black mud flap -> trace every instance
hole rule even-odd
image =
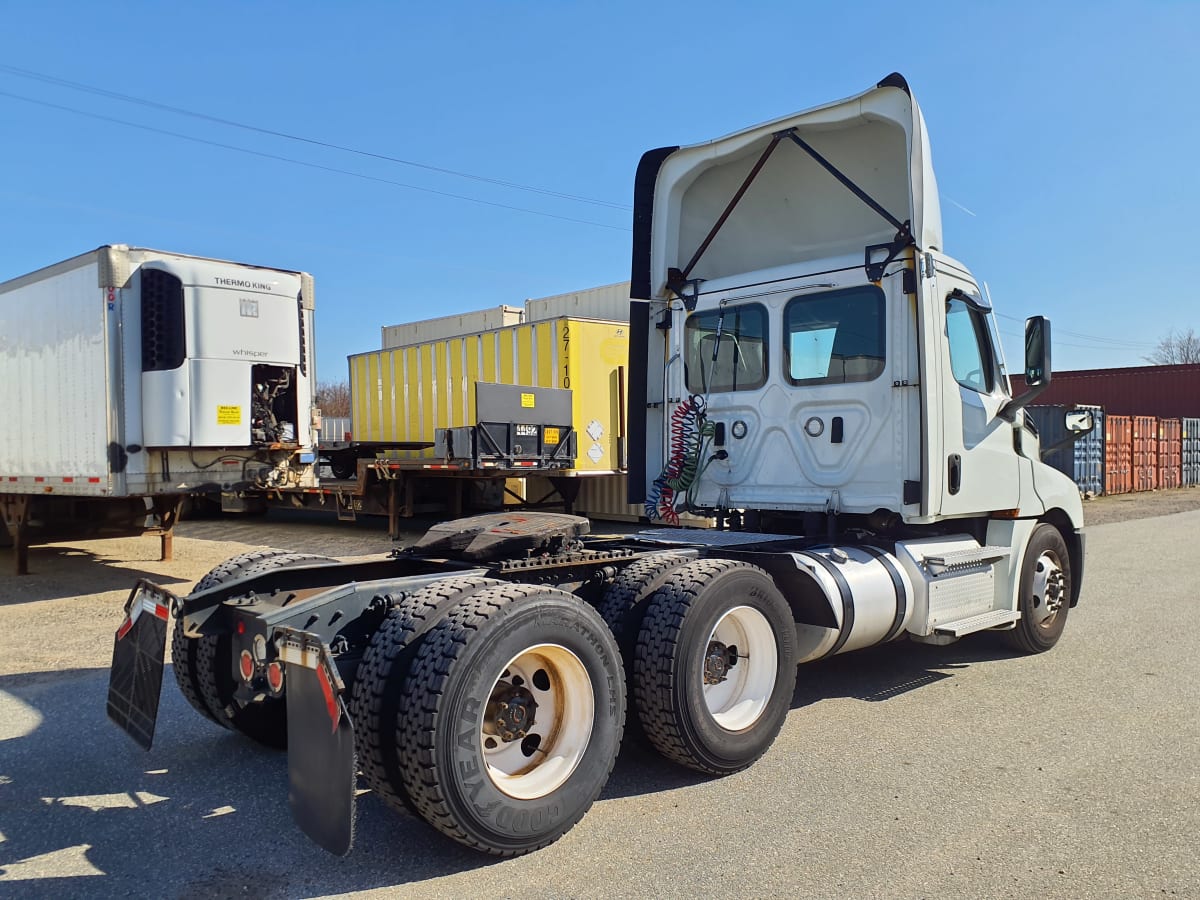
[[[303,832],[323,848],[337,855],[348,855],[353,844],[357,769],[353,726],[341,696],[344,688],[326,646],[315,635],[288,628],[279,628],[276,633],[282,636],[280,656],[285,663],[285,675],[288,733],[289,803],[294,820]]]
[[[132,737],[137,744],[147,751],[152,746],[161,692],[167,625],[171,608],[180,601],[172,593],[148,581],[140,580],[131,592],[125,608],[126,616],[115,637],[107,701],[107,716]]]

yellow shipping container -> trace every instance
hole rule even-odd
[[[572,390],[573,424],[577,437],[576,473],[602,473],[618,471],[623,402],[620,389],[628,356],[628,323],[562,317],[394,349],[369,352],[349,357],[352,404],[352,433],[354,440],[373,442],[434,442],[436,429],[476,424],[475,383],[480,381]],[[392,453],[400,458],[432,457],[433,450]]]

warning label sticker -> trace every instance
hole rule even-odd
[[[237,405],[217,405],[217,425],[232,425],[236,426],[241,425],[242,417],[242,407]]]
[[[535,408],[535,394],[531,393],[521,392],[521,406],[524,408]]]
[[[544,443],[549,444],[556,445],[560,443],[560,429],[556,427],[546,427],[543,433]]]

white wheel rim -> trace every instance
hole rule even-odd
[[[584,755],[593,729],[595,703],[591,680],[584,665],[576,654],[560,645],[544,644],[531,647],[514,656],[498,676],[480,726],[480,740],[487,773],[496,788],[513,798],[528,800],[547,796],[567,781]],[[529,698],[537,705],[523,723],[516,719],[516,706],[528,711]]]
[[[723,648],[730,657],[736,649],[736,662],[727,666],[720,680],[713,683],[716,673],[702,666],[701,676],[704,699],[709,712],[720,727],[729,731],[741,731],[753,725],[763,714],[774,690],[778,669],[778,651],[774,633],[768,621],[760,611],[747,606],[740,606],[729,610],[718,621],[711,633],[705,649],[707,662],[710,655],[719,655]]]

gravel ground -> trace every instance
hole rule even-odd
[[[1161,516],[1200,509],[1200,487],[1097,497],[1084,502],[1084,523],[1089,526]]]
[[[802,668],[787,723],[771,752],[748,772],[716,781],[688,773],[635,746],[626,749],[598,804],[562,842],[528,857],[499,863],[460,848],[411,816],[393,814],[369,794],[360,799],[357,850],[341,861],[316,850],[288,820],[285,760],[215,728],[190,711],[167,674],[156,749],[148,756],[136,750],[104,719],[103,702],[113,632],[132,581],[144,575],[182,592],[225,557],[267,545],[347,557],[392,549],[381,526],[276,519],[194,521],[179,526],[173,562],[158,562],[156,538],[65,543],[33,550],[28,578],[0,575],[0,897],[191,897],[428,896],[600,896],[1125,897],[1200,896],[1200,723],[1195,702],[1200,693],[1200,617],[1196,616],[1200,490],[1089,500],[1089,562],[1081,605],[1073,611],[1061,647],[1038,657],[1013,657],[980,634],[945,649],[903,644],[857,652]],[[1153,606],[1157,628],[1140,627],[1146,615],[1130,615],[1130,603]],[[11,552],[0,550],[0,571],[11,571]]]

